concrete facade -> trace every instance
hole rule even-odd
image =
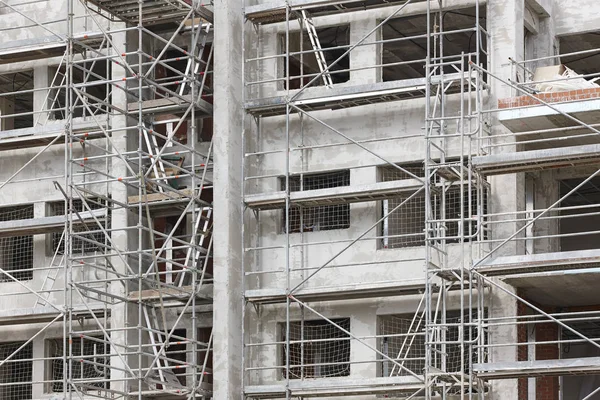
[[[176,120],[187,119],[184,136],[170,151],[208,155],[191,157],[185,188],[210,187],[213,197],[207,206],[198,194],[192,214],[201,220],[203,207],[211,209],[215,225],[202,235],[212,239],[212,270],[192,268],[199,294],[206,273],[213,296],[205,303],[195,294],[185,307],[161,296],[155,332],[181,328],[194,338],[184,343],[188,388],[200,375],[211,376],[211,387],[194,398],[234,399],[291,398],[370,399],[385,398],[461,398],[461,385],[479,393],[473,398],[579,400],[596,390],[596,368],[587,377],[535,377],[522,373],[503,380],[480,378],[468,364],[490,364],[586,358],[597,353],[598,335],[580,320],[570,328],[556,320],[567,317],[598,319],[597,276],[597,189],[582,181],[597,172],[600,157],[588,154],[586,163],[560,159],[548,168],[529,166],[505,174],[481,172],[473,158],[566,148],[599,143],[595,137],[577,138],[565,133],[581,122],[578,133],[597,133],[598,105],[577,113],[543,108],[548,115],[519,117],[511,106],[498,112],[499,100],[520,96],[514,85],[528,79],[515,63],[537,58],[526,66],[531,70],[564,62],[553,58],[598,29],[596,13],[600,8],[593,0],[464,0],[429,2],[432,27],[461,30],[462,24],[485,25],[484,49],[472,50],[473,38],[461,31],[443,44],[448,54],[486,53],[476,92],[457,77],[443,99],[442,128],[435,132],[426,116],[436,102],[429,90],[437,86],[425,79],[426,58],[385,44],[382,21],[395,13],[390,22],[423,31],[411,42],[427,54],[426,25],[427,1],[344,10],[328,8],[331,2],[307,9],[324,49],[338,47],[334,61],[355,45],[336,74],[342,82],[298,89],[285,73],[307,69],[305,84],[319,74],[307,50],[286,57],[285,42],[302,28],[297,20],[254,25],[246,13],[285,2],[216,0],[209,6],[214,13],[213,66],[210,98],[212,117],[177,113]],[[30,82],[32,90],[0,98],[0,145],[16,139],[16,147],[3,149],[0,158],[0,215],[5,207],[33,206],[33,220],[50,216],[50,203],[65,200],[56,183],[76,198],[72,186],[105,196],[113,204],[108,225],[110,251],[87,263],[91,256],[53,257],[53,233],[33,233],[31,248],[22,250],[33,257],[31,278],[0,281],[0,344],[32,342],[31,395],[4,393],[0,379],[0,391],[8,399],[89,398],[73,391],[71,398],[54,389],[48,342],[88,331],[110,338],[110,394],[96,391],[103,398],[174,398],[189,394],[155,386],[140,371],[161,370],[139,354],[153,351],[141,306],[143,289],[150,288],[148,264],[158,265],[153,220],[190,214],[180,203],[155,211],[131,204],[130,196],[143,196],[147,182],[130,169],[149,146],[141,134],[158,121],[141,112],[118,112],[162,90],[159,82],[139,87],[139,76],[122,65],[137,66],[144,50],[156,56],[177,28],[168,27],[141,43],[134,24],[104,20],[75,1],[71,33],[67,29],[68,1],[6,2],[0,13],[1,94],[11,92],[16,81]],[[115,63],[101,79],[111,90],[108,114],[65,117],[52,98],[60,84],[62,53],[10,63],[1,58],[22,47],[65,42],[65,36],[110,31],[110,46],[100,52]],[[470,173],[478,194],[469,193],[470,178],[448,179],[435,167],[423,171],[417,199],[389,218],[399,233],[396,243],[383,221],[390,204],[415,192],[376,196],[391,163],[410,170],[445,162]],[[108,125],[111,135],[68,146],[65,137],[22,149],[19,140],[58,132],[96,130]],[[450,271],[490,266],[493,259],[498,265],[521,264],[532,268],[514,275],[490,273],[475,283],[443,278]],[[305,191],[322,190],[332,203],[311,199],[318,208],[286,214],[295,192],[317,174],[324,178]],[[398,97],[357,105],[312,110],[310,104],[344,102],[354,93],[358,100],[370,90],[393,91]],[[370,187],[372,192],[332,200],[340,186],[325,174],[348,171],[350,187]],[[536,315],[547,323],[527,337],[516,327],[529,315]],[[248,200],[257,195],[281,196],[284,206],[253,208]],[[535,270],[540,255],[562,253],[575,254]],[[212,358],[208,367],[205,363],[194,341],[211,343]],[[563,212],[544,212],[572,190],[579,201],[562,202]],[[435,197],[441,195],[436,216],[427,215],[424,196]],[[201,124],[212,122],[212,142],[198,140]],[[187,47],[192,39],[187,31],[173,38],[173,46]],[[194,236],[195,220],[182,221],[184,236]],[[207,184],[194,176],[210,163]],[[402,354],[393,355],[399,337],[407,337]],[[521,344],[527,341],[566,341],[560,345]],[[32,104],[25,119],[15,104]],[[213,328],[211,339],[200,339],[199,330]],[[298,0],[289,4],[297,13],[308,0]],[[348,28],[348,45],[335,45],[342,35]],[[78,312],[97,310],[93,317],[78,317]],[[70,57],[70,66],[84,57],[78,52]],[[3,255],[12,247],[0,237]],[[438,180],[424,184],[427,170]],[[8,256],[2,255],[0,268],[6,272]],[[466,338],[472,329],[486,338]],[[579,341],[569,354],[567,340]],[[434,355],[439,348],[448,352],[447,358]],[[437,388],[425,394],[427,381]],[[480,22],[472,12],[479,3]],[[469,351],[479,354],[479,363],[469,356]]]

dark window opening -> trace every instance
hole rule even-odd
[[[166,349],[165,354],[167,359],[167,364],[172,367],[169,370],[178,380],[181,385],[186,386],[186,370],[185,366],[187,365],[187,342],[180,339],[181,338],[186,338],[186,329],[175,329],[172,334],[180,338],[170,337]],[[162,341],[166,340],[164,335],[163,335]]]
[[[101,337],[89,338],[80,337],[72,339],[72,345],[70,350],[72,355],[70,362],[71,376],[74,383],[79,389],[85,391],[103,389],[109,389],[110,371],[109,345],[105,343]],[[49,359],[47,365],[50,380],[48,392],[54,392],[56,393],[64,391],[63,382],[65,372],[63,356],[64,350],[64,343],[62,339],[53,339],[47,341]]]
[[[346,376],[350,375],[350,336],[329,322],[324,320],[298,321],[290,323],[290,346],[289,355],[290,379],[315,378]],[[331,320],[345,330],[350,332],[350,318]],[[282,344],[280,353],[285,366],[286,354],[286,345]],[[282,331],[282,342],[286,341],[285,324],[279,324]],[[286,377],[286,369],[282,369],[282,375]]]
[[[427,56],[427,15],[418,15],[393,19],[382,27],[382,38],[385,42],[381,45],[382,69],[382,81],[390,81],[419,78],[425,77],[425,60]],[[476,24],[475,17],[475,8],[461,9],[442,13],[444,32],[463,30],[473,28],[473,30],[453,33],[447,33],[443,35],[444,56],[460,56],[462,52],[466,54],[478,52],[475,29]],[[480,49],[480,62],[485,68],[487,63],[485,55],[481,50],[486,49],[485,37],[482,33],[482,49]],[[485,7],[481,7],[479,24],[485,29],[486,25],[486,12]],[[444,69],[445,74],[459,73],[460,65],[456,68],[448,64]],[[431,57],[439,56],[439,43],[437,53],[431,48]],[[464,63],[464,70],[468,72],[468,58]],[[459,59],[455,57],[445,61],[458,61]],[[436,22],[432,21],[432,24],[439,25],[436,15]]]
[[[0,75],[0,115],[2,116],[0,120],[0,130],[4,131],[8,130],[34,127],[34,119],[39,118],[37,114],[34,114],[34,79],[32,70],[28,70],[15,73]]]
[[[333,205],[309,207],[291,207],[289,211],[289,229],[290,233],[321,231],[325,230],[346,229],[350,228],[350,208],[349,204],[341,204],[339,205]],[[300,176],[290,176],[289,180],[291,192],[332,188],[350,185],[350,171],[346,170],[337,172],[305,175],[301,178]],[[285,232],[286,224],[286,217],[284,211],[282,219],[283,232]],[[286,181],[283,176],[280,181],[283,190],[285,190]]]
[[[212,332],[212,328],[202,328],[198,330],[198,341],[200,342],[199,347],[197,350],[198,357],[197,358],[197,371],[200,372],[202,371],[202,367],[205,366],[207,371],[213,371],[213,352],[212,347],[208,350],[208,345],[210,341],[210,337]],[[214,383],[212,373],[205,373],[201,378],[203,383],[210,385]]]
[[[596,233],[597,229],[595,228],[600,222],[600,178],[593,178],[560,203],[560,219],[558,219],[560,238],[560,247],[561,251],[572,251],[598,248],[598,243],[600,239],[600,234]],[[561,198],[566,195],[583,181],[583,179],[567,179],[559,182],[560,190],[559,194]]]
[[[95,221],[86,222],[87,226],[81,225],[75,225],[72,238],[72,253],[91,253],[105,250],[102,245],[107,241],[105,235]],[[51,247],[48,252],[49,255],[60,254],[64,254],[65,244],[65,240],[64,231],[50,233],[51,239]],[[65,201],[54,202],[48,203],[48,212],[49,216],[54,216],[65,215]],[[89,198],[85,200],[91,210],[95,210],[104,208],[104,201],[96,198]],[[81,199],[73,199],[73,210],[79,213],[90,211],[84,205]],[[105,230],[108,227],[106,218],[98,218]],[[75,213],[72,218],[77,219],[77,215]],[[98,231],[91,233],[84,233],[89,231]]]
[[[562,56],[554,61],[551,60],[551,63],[558,64],[562,63],[574,71],[578,74],[583,75],[595,74],[584,79],[591,80],[597,78],[599,72],[598,65],[600,65],[600,36],[599,32],[591,32],[581,34],[564,36],[559,38],[560,54],[566,54],[586,51],[587,53],[568,56]],[[535,69],[535,65],[525,65],[530,69]],[[553,83],[558,85],[558,82]]]
[[[318,53],[314,49],[307,30],[290,32],[289,37],[290,51],[289,66],[289,75],[290,89],[298,89],[306,85],[321,73],[317,58],[321,53],[328,67],[347,51],[350,41],[350,25],[332,27],[316,29],[318,39],[322,51]],[[350,78],[350,59],[349,55],[346,55],[328,70],[333,84],[347,82]],[[281,54],[286,52],[286,35],[279,35]],[[285,58],[281,58],[283,78],[288,78]],[[320,76],[311,86],[320,86],[326,83]],[[282,86],[286,90],[286,80]]]
[[[33,369],[32,363],[33,353],[33,346],[31,342],[13,355],[25,342],[15,342],[11,343],[0,343],[0,361],[4,361],[10,357],[10,359],[3,363],[0,367],[0,398],[4,400],[28,400],[32,398],[32,391]]]
[[[33,279],[33,235],[26,236],[17,236],[0,238],[0,267],[14,278],[20,281],[29,280]],[[26,205],[24,206],[6,207],[0,208],[0,221],[5,222],[26,219],[34,219],[33,205]],[[6,274],[2,273],[0,276],[0,282],[12,282],[13,280]]]
[[[170,216],[154,218],[154,230],[163,234],[155,236],[155,243],[156,255],[158,258],[158,264],[159,278],[161,282],[169,284],[176,284],[180,278],[179,272],[183,270],[183,266],[186,262],[187,252],[190,240],[190,238],[187,233],[187,214],[180,223],[176,226],[179,216]],[[158,254],[164,245],[165,250]]]
[[[78,94],[74,94],[72,108],[72,117],[88,117],[95,115],[104,114],[108,112],[108,105],[111,104],[111,91],[110,84],[106,82],[111,75],[111,64],[104,60],[97,60],[83,63],[76,63],[73,67],[73,83],[78,86]],[[66,119],[67,110],[66,97],[66,90],[64,87],[51,90],[48,100],[49,109],[52,110],[52,114],[53,118],[59,120]],[[60,83],[65,79],[66,70],[66,66],[62,66],[57,70],[52,71],[55,80],[52,86],[65,86],[64,82]]]

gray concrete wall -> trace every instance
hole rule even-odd
[[[231,0],[220,0],[215,3],[215,26],[219,27],[215,32],[215,46],[214,63],[221,73],[215,75],[214,134],[213,138],[214,146],[215,183],[214,192],[215,203],[214,226],[214,280],[215,284],[214,301],[214,354],[213,367],[215,376],[214,393],[215,398],[230,400],[242,398],[242,358],[243,352],[242,327],[242,271],[243,245],[241,228],[241,175],[243,122],[242,118],[243,84],[243,59],[242,38],[244,26],[242,9],[239,2]]]

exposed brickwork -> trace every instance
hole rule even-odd
[[[518,400],[528,400],[528,378],[518,378]],[[523,343],[527,342],[527,326],[523,324],[519,324],[517,328],[518,343]],[[526,361],[528,357],[528,350],[527,345],[519,345],[517,351],[517,361]],[[527,307],[521,302],[517,301],[517,315],[522,316],[527,314]]]
[[[600,98],[600,87],[597,88],[583,89],[569,91],[557,92],[541,93],[537,94],[532,97],[526,95],[512,98],[500,99],[497,106],[501,109],[530,106],[542,104],[536,99],[539,99],[547,103],[555,103],[569,101],[573,101]]]
[[[536,400],[559,400],[559,381],[558,377],[540,377],[536,379]],[[559,331],[557,323],[537,324],[535,334],[536,342],[555,341],[559,339]],[[559,358],[559,346],[555,343],[550,344],[536,344],[535,353],[536,351],[536,360],[554,360]]]

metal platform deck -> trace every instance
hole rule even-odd
[[[10,237],[32,235],[45,234],[64,230],[67,219],[67,215],[55,216],[30,219],[13,220],[0,222],[0,238],[5,237]],[[81,220],[74,216],[72,221],[75,226],[81,225],[85,223],[95,224],[94,217],[101,219],[106,216],[106,210],[100,209],[89,212],[79,212]]]
[[[305,111],[328,110],[334,110],[379,103],[421,97],[425,97],[426,78],[416,78],[403,80],[350,86],[341,86],[335,85],[331,88],[323,87],[307,88],[291,103]],[[257,116],[265,117],[281,115],[285,115],[288,101],[284,95],[256,100],[251,100],[245,103],[245,108],[248,113]],[[462,76],[467,85],[469,80],[461,74],[457,73],[444,75],[444,84],[449,85],[453,82],[460,82]],[[434,82],[437,77],[433,77]]]
[[[526,255],[507,256],[488,259],[483,262],[474,269],[480,273],[490,276],[502,276],[547,271],[592,268],[600,267],[600,249],[594,249],[592,250],[585,250],[545,253]]]
[[[585,358],[550,360],[523,361],[513,362],[505,362],[482,364],[473,364],[473,372],[480,378],[485,379],[509,379],[522,377],[576,375],[600,374],[600,357],[583,357]]]
[[[188,14],[192,6],[192,0],[144,0],[142,11],[142,25],[156,25],[171,22],[177,22],[183,20]],[[140,22],[139,15],[139,2],[136,0],[88,0],[88,2],[97,6],[114,17],[136,26]],[[197,7],[196,13],[208,22],[213,23],[213,13],[209,9],[202,5]]]
[[[295,192],[290,193],[290,204],[308,207],[374,201],[392,198],[413,193],[423,187],[423,183],[415,179],[402,180],[376,183],[372,184],[357,185]],[[286,193],[281,191],[270,194],[263,194],[249,195],[245,196],[245,202],[248,207],[259,210],[266,210],[281,209],[285,207],[286,201],[285,202]]]
[[[7,42],[0,45],[0,65],[62,56],[67,51],[67,38],[55,35],[53,36],[47,36],[31,39],[27,39]],[[80,51],[87,47],[97,48],[103,42],[104,38],[101,32],[86,32],[74,36],[74,42],[75,52]]]
[[[311,16],[315,17],[367,9],[394,6],[398,6],[407,3],[407,0],[387,1],[388,0],[372,1],[365,5],[365,0],[292,0],[288,2],[290,11],[292,11],[290,18],[294,18],[294,11],[307,10]],[[283,22],[286,18],[286,6],[284,2],[280,1],[272,1],[262,4],[246,7],[245,14],[246,19],[257,24],[265,24]],[[423,0],[412,0],[411,3],[416,3]]]
[[[308,302],[321,301],[346,300],[392,296],[403,296],[421,294],[425,289],[425,282],[411,283],[405,282],[387,282],[360,283],[349,285],[300,289],[292,295],[299,300]],[[256,290],[247,290],[245,293],[246,300],[252,303],[259,304],[277,304],[286,302],[287,296],[285,289],[260,289]]]
[[[494,155],[473,157],[472,164],[476,170],[485,175],[494,175],[507,174],[548,169],[552,169],[584,165],[596,164],[600,162],[600,144],[591,144],[589,145],[575,146],[507,153],[503,153]]]
[[[415,378],[410,376],[404,377],[366,378],[359,379],[353,378],[338,378],[330,379],[326,378],[303,380],[290,380],[289,389],[292,397],[321,397],[362,395],[375,394],[408,393],[415,392],[425,386]],[[246,386],[244,391],[247,397],[254,399],[285,398],[287,392],[285,383],[269,385]]]

